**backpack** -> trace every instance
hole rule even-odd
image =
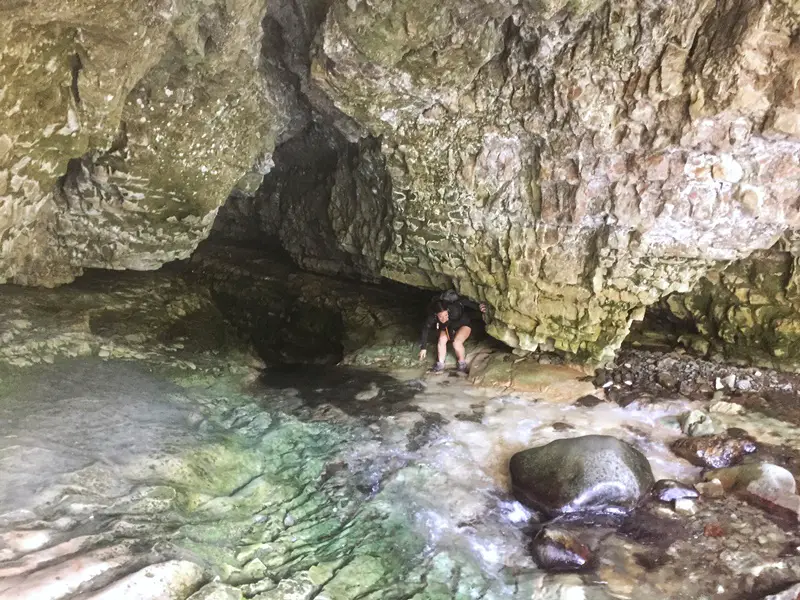
[[[455,290],[451,289],[441,293],[437,298],[434,298],[434,300],[441,300],[448,303],[453,303],[458,302],[460,298],[458,294]]]

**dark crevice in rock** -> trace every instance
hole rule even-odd
[[[275,167],[265,178],[255,195],[233,194],[221,209],[213,227],[212,239],[232,244],[268,248],[281,246],[297,265],[310,271],[371,281],[379,281],[383,256],[391,240],[391,182],[386,171],[379,140],[367,137],[356,144],[348,142],[333,126],[313,121],[299,134],[277,147],[274,154]]]
[[[70,56],[69,61],[71,76],[70,90],[74,101],[77,107],[81,104],[81,101],[78,83],[80,73],[83,67],[83,65],[79,54],[75,53]]]

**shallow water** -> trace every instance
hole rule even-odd
[[[514,452],[561,438],[593,433],[615,435],[637,446],[649,458],[656,476],[694,481],[699,470],[672,456],[666,445],[678,435],[673,419],[690,405],[679,401],[621,407],[607,402],[588,408],[473,387],[461,378],[402,372],[390,375],[339,368],[299,368],[268,372],[244,392],[226,379],[204,388],[182,388],[132,363],[85,360],[47,365],[5,382],[0,404],[0,477],[4,483],[0,496],[0,599],[90,597],[148,565],[183,559],[204,568],[176,597],[185,597],[212,577],[258,599],[319,598],[432,598],[576,598],[636,597],[603,576],[544,575],[528,557],[526,525],[532,514],[510,496],[506,462]],[[704,598],[673,574],[672,584],[658,575],[635,572],[649,598]],[[611,543],[620,563],[628,559],[626,541]],[[167,597],[165,590],[140,587],[139,597]]]

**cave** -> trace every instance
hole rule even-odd
[[[800,191],[800,4],[786,0],[649,2],[302,0],[221,1],[20,0],[0,4],[0,600],[573,600],[790,600],[800,596]]]

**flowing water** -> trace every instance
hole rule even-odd
[[[563,599],[623,597],[702,598],[703,584],[687,587],[680,574],[640,569],[616,575],[629,583],[610,582],[608,571],[585,575],[547,575],[535,567],[527,551],[529,511],[510,496],[507,461],[514,452],[559,438],[595,433],[614,435],[635,445],[649,458],[656,476],[695,481],[698,470],[671,454],[666,445],[678,436],[674,417],[688,408],[687,401],[585,407],[472,386],[459,377],[395,373],[307,367],[269,371],[244,390],[225,378],[199,386],[178,386],[135,362],[87,360],[60,361],[4,379],[0,398],[0,599],[185,598],[209,580],[233,587],[207,587],[205,598],[234,598],[232,588],[255,599],[383,599],[490,598]],[[608,552],[619,552],[618,572],[630,558],[631,543],[616,537]]]

